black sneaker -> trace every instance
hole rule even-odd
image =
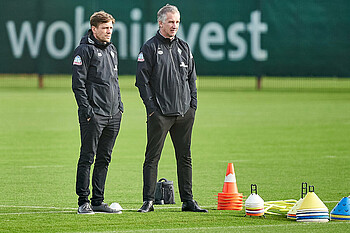
[[[85,203],[80,206],[79,207],[77,213],[78,214],[94,214],[94,212],[91,207],[90,203],[87,202]]]
[[[145,213],[148,212],[154,211],[153,202],[154,201],[144,201],[142,206],[137,212]]]
[[[101,205],[97,206],[93,206],[92,204],[92,209],[94,212],[107,213],[121,214],[122,212],[122,211],[110,208],[107,203],[103,203],[102,201]]]

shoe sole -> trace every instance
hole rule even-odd
[[[122,211],[116,212],[109,212],[99,211],[95,211],[95,213],[100,214],[122,214]]]
[[[91,215],[95,214],[95,212],[89,213],[85,213],[77,212],[77,214],[87,215]]]
[[[181,212],[186,212],[199,213],[209,213],[205,211],[183,211]]]
[[[200,211],[186,210],[182,210],[182,212],[189,212],[202,213],[208,213],[208,211]]]
[[[140,208],[137,212],[141,213],[145,213],[152,212],[155,210],[153,209],[148,211],[140,210]]]

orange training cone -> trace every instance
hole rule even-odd
[[[227,170],[225,179],[222,193],[238,193],[238,189],[237,187],[235,174],[233,166],[233,163],[229,163],[227,167]]]
[[[243,206],[243,194],[239,193],[238,192],[236,181],[235,173],[234,172],[233,163],[229,163],[227,169],[224,185],[222,193],[218,193],[218,205],[217,209],[220,210],[242,210]]]

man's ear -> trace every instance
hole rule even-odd
[[[163,22],[162,21],[158,21],[159,27],[160,28],[164,27],[163,26]]]
[[[96,33],[97,29],[95,26],[91,26],[92,32],[95,33]]]

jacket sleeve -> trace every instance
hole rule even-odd
[[[124,107],[123,103],[121,99],[121,95],[119,83],[119,77],[118,79],[118,89],[119,105],[119,110],[122,112],[124,112]],[[118,54],[117,50],[113,44],[112,47],[113,45],[113,50],[115,53],[116,54],[115,59],[116,64],[115,64],[118,68]]]
[[[122,101],[121,98],[120,88],[118,84],[118,89],[119,103],[119,109],[123,114],[124,110],[124,106]]]
[[[72,70],[72,87],[78,107],[78,112],[79,116],[87,119],[93,116],[93,112],[92,108],[89,103],[88,99],[88,95],[86,87],[88,69],[90,62],[89,54],[86,47],[80,46],[74,51]]]
[[[190,106],[195,109],[197,109],[197,92],[196,81],[197,79],[195,67],[195,62],[192,54],[189,48],[189,65],[188,80],[190,89],[191,99]]]
[[[140,96],[146,108],[146,111],[148,115],[155,111],[157,109],[155,104],[154,101],[154,97],[151,89],[150,80],[152,73],[152,69],[154,61],[153,62],[152,56],[152,52],[150,47],[146,45],[144,45],[141,49],[141,50],[138,57],[137,64],[136,81],[135,86],[138,87]]]

